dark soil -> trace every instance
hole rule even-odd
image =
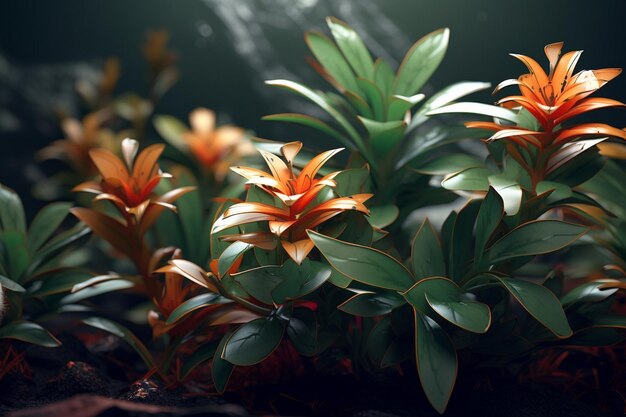
[[[65,335],[61,348],[49,349],[15,343],[15,350],[24,352],[30,371],[30,377],[14,371],[0,380],[0,414],[14,417],[169,416],[227,416],[231,417],[252,415],[378,417],[435,417],[439,415],[428,405],[415,377],[381,376],[374,380],[359,380],[351,375],[315,376],[301,377],[280,384],[250,387],[220,397],[208,395],[192,395],[183,387],[168,390],[162,381],[154,377],[129,384],[129,363],[136,363],[136,357],[121,346],[109,346],[115,353],[104,356],[88,351],[80,341]],[[551,386],[532,384],[518,385],[509,380],[486,383],[469,380],[459,382],[445,416],[454,417],[478,416],[483,417],[604,417],[621,414],[603,413],[592,405],[576,400]]]

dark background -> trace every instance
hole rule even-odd
[[[308,51],[303,40],[303,31],[314,28],[327,32],[323,17],[334,15],[354,26],[363,36],[375,56],[383,56],[395,65],[413,42],[432,30],[446,26],[451,29],[451,42],[446,58],[426,89],[428,93],[457,81],[468,80],[488,81],[494,84],[523,72],[523,65],[506,54],[513,52],[531,55],[545,65],[542,49],[546,43],[565,40],[567,49],[585,49],[577,69],[591,69],[626,65],[624,45],[626,1],[620,0],[585,2],[581,1],[427,0],[121,0],[94,1],[76,0],[53,1],[0,0],[0,182],[16,189],[25,196],[36,177],[32,174],[33,154],[48,142],[61,137],[54,111],[57,107],[77,116],[77,98],[73,90],[75,79],[82,77],[96,77],[104,59],[114,55],[122,60],[122,78],[117,90],[145,92],[148,78],[140,47],[148,30],[165,29],[171,33],[170,46],[178,52],[181,79],[159,104],[155,113],[172,114],[185,119],[190,110],[202,105],[217,110],[222,118],[255,131],[258,136],[280,140],[304,139],[309,145],[321,148],[327,145],[327,141],[293,126],[261,121],[260,116],[276,112],[311,111],[304,102],[281,90],[263,85],[263,79],[289,78],[320,87],[324,85],[304,61]],[[602,96],[626,101],[626,78],[622,75],[602,90]],[[618,110],[605,111],[602,120],[623,128],[625,115]],[[474,95],[473,100],[494,101],[488,93]]]

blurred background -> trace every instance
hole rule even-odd
[[[581,49],[586,50],[577,69],[626,66],[623,44],[626,27],[623,22],[626,6],[623,0],[580,2],[562,0],[534,1],[483,0],[479,1],[429,0],[145,0],[100,2],[79,0],[47,1],[2,1],[0,8],[0,181],[21,193],[30,212],[38,207],[37,201],[29,198],[29,189],[56,166],[38,165],[33,155],[48,143],[64,136],[59,127],[59,114],[82,118],[79,99],[75,88],[77,80],[98,80],[107,57],[118,57],[121,63],[121,77],[115,92],[134,91],[144,95],[148,89],[149,70],[140,50],[148,32],[155,29],[169,32],[169,48],[176,52],[180,79],[155,106],[154,114],[170,114],[186,120],[189,112],[200,105],[216,110],[221,122],[231,122],[254,131],[257,136],[284,141],[302,139],[310,146],[320,149],[329,145],[329,141],[297,126],[259,120],[264,115],[279,112],[316,113],[293,94],[264,85],[263,80],[278,78],[297,80],[316,87],[324,87],[324,82],[308,65],[305,58],[309,53],[303,39],[305,30],[316,29],[327,32],[324,17],[331,15],[346,21],[360,32],[375,55],[397,64],[414,41],[433,30],[442,27],[451,28],[451,43],[446,57],[424,92],[428,93],[457,81],[470,80],[496,83],[522,74],[523,66],[506,54],[516,52],[543,59],[543,45],[563,39],[566,50]],[[622,75],[602,90],[602,96],[626,101],[626,77]],[[626,126],[624,115],[619,109],[608,111],[602,120],[617,126]],[[496,100],[488,92],[474,95],[473,100],[491,102]],[[150,130],[147,137],[157,140],[156,132]]]

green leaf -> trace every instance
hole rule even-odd
[[[380,89],[372,82],[368,80],[362,78],[358,78],[357,83],[361,91],[365,94],[365,98],[369,105],[372,110],[373,116],[377,121],[384,121],[385,119],[384,109],[385,103],[385,99]]]
[[[40,285],[33,290],[29,291],[28,297],[42,297],[66,292],[71,290],[74,286],[83,282],[91,278],[92,274],[86,271],[61,269],[61,271],[49,273],[39,277],[35,281]]]
[[[228,341],[233,334],[229,332],[222,337],[214,355],[211,368],[211,373],[214,385],[218,393],[222,394],[226,389],[226,387],[234,369],[234,365],[223,359],[225,349]]]
[[[370,79],[374,79],[374,65],[372,59],[368,50],[364,44],[361,38],[356,31],[344,22],[334,17],[328,17],[326,21],[337,44],[350,65],[358,76]]]
[[[408,303],[415,309],[420,312],[428,315],[431,311],[430,305],[426,299],[426,295],[442,300],[458,300],[460,292],[459,287],[450,279],[443,277],[429,277],[419,281],[403,294]]]
[[[5,288],[15,292],[24,292],[27,290],[24,288],[16,282],[4,276],[0,275],[0,287]]]
[[[341,133],[326,123],[314,117],[302,114],[294,113],[283,113],[279,114],[275,114],[262,117],[262,120],[271,121],[281,121],[294,123],[313,128],[318,130],[336,139],[342,143],[349,143],[349,140]]]
[[[284,324],[278,319],[274,317],[268,318],[260,318],[249,322],[239,327],[228,340],[223,353],[222,358],[235,365],[246,366],[250,366],[259,363],[270,355],[278,346],[282,339],[285,328]]]
[[[198,295],[187,300],[176,308],[167,318],[166,325],[171,325],[194,311],[210,305],[221,304],[232,302],[218,294],[210,293],[208,294],[204,294]]]
[[[6,230],[0,234],[0,249],[2,245],[5,252],[6,266],[8,276],[17,282],[22,282],[30,261],[27,246],[25,233],[14,230]]]
[[[317,323],[314,312],[307,308],[299,308],[295,309],[286,329],[289,339],[298,352],[305,356],[311,356],[317,353]]]
[[[217,341],[213,341],[200,346],[187,358],[185,359],[181,368],[178,375],[179,380],[185,380],[189,375],[196,367],[209,360],[214,358],[218,345],[219,345]]]
[[[61,345],[61,342],[41,326],[35,323],[26,321],[14,321],[3,325],[0,328],[0,339],[14,339],[46,347],[57,347]]]
[[[488,168],[476,167],[474,168],[469,168],[452,175],[442,181],[442,187],[449,190],[456,191],[487,191],[489,187],[489,182],[488,178],[492,173]]]
[[[374,65],[374,73],[375,71],[374,79],[375,83],[381,91],[385,97],[392,94],[393,85],[395,78],[394,72],[391,68],[386,62],[379,58],[378,58]]]
[[[237,241],[230,245],[223,251],[218,260],[218,270],[220,277],[225,276],[233,265],[244,253],[253,248],[253,244]]]
[[[528,312],[531,315],[559,338],[566,338],[572,335],[572,331],[570,327],[564,311],[557,297],[548,289],[540,285],[531,282],[513,278],[493,276]]]
[[[271,296],[275,304],[283,304],[288,301],[298,299],[314,291],[330,278],[331,274],[331,267],[322,263],[305,259],[299,266],[290,259],[283,264],[281,268],[284,279],[275,287],[271,291]]]
[[[504,215],[504,208],[502,200],[498,193],[491,187],[481,204],[476,220],[475,247],[475,262],[479,262],[483,255],[487,246],[489,239],[494,233],[501,221]]]
[[[331,275],[329,279],[329,282],[336,286],[340,288],[347,288],[350,284],[353,281],[349,278],[336,270],[337,269],[331,268]]]
[[[7,187],[0,185],[0,231],[13,231],[25,234],[26,232],[26,224],[23,206],[18,194],[14,191]]]
[[[328,74],[345,89],[355,92],[359,91],[354,74],[346,60],[334,43],[324,35],[318,32],[310,31],[305,34],[305,40],[310,50]]]
[[[426,315],[416,312],[415,317],[415,327],[416,359],[419,376],[422,387],[430,403],[439,413],[443,414],[446,408],[455,384],[458,368],[458,362],[455,348],[446,332],[433,320]]]
[[[520,121],[517,113],[511,110],[498,106],[472,102],[458,102],[431,110],[425,115],[429,116],[454,113],[461,113],[486,116],[504,120],[517,124]]]
[[[481,334],[487,332],[491,324],[491,312],[489,307],[484,303],[473,301],[461,300],[458,294],[453,298],[443,300],[434,295],[425,294],[425,298],[432,309],[449,322],[465,330],[475,333]]]
[[[151,369],[155,364],[154,359],[149,351],[146,347],[130,330],[123,326],[110,320],[98,317],[92,317],[83,320],[83,323],[96,328],[103,330],[121,338],[131,346],[139,355],[147,366]]]
[[[69,210],[73,204],[64,202],[57,202],[48,205],[38,212],[32,222],[28,231],[28,249],[31,254],[35,253],[50,237],[54,231],[58,228],[69,213]]]
[[[611,279],[600,279],[582,284],[574,288],[561,298],[561,305],[568,305],[577,302],[585,303],[594,302],[600,302],[611,296],[621,288],[626,288],[626,284],[622,281]]]
[[[397,121],[381,122],[358,116],[358,118],[364,126],[368,132],[370,145],[375,155],[383,156],[395,148],[402,139],[407,124],[403,121]]]
[[[66,304],[74,303],[106,293],[132,288],[135,284],[134,282],[123,279],[113,279],[115,280],[110,280],[88,287],[64,297],[60,300],[61,303]]]
[[[343,197],[361,193],[363,192],[364,185],[368,179],[370,174],[368,169],[364,168],[354,168],[352,169],[347,169],[340,172],[333,179],[336,184],[334,191],[338,196]]]
[[[427,277],[442,276],[446,276],[446,267],[441,245],[428,219],[426,219],[417,232],[412,242],[411,259],[411,264],[415,278],[419,280]]]
[[[375,206],[370,208],[370,214],[368,218],[369,223],[374,227],[381,229],[393,223],[397,218],[399,214],[399,209],[396,205],[390,204],[389,205],[379,206]]]
[[[411,96],[421,89],[438,67],[443,59],[447,49],[449,37],[449,29],[445,28],[434,31],[425,36],[415,43],[407,53],[400,66],[398,72],[394,85],[394,93],[406,96]]]
[[[405,291],[413,285],[414,281],[409,271],[399,262],[390,256],[378,250],[334,239],[309,230],[308,235],[323,255],[334,268],[351,279],[373,286],[392,290]]]
[[[391,320],[389,316],[385,316],[376,324],[367,337],[367,351],[371,360],[379,366],[381,365],[385,354],[395,337],[391,324]]]
[[[496,264],[514,258],[549,253],[560,249],[574,242],[589,230],[582,226],[557,220],[538,220],[522,224],[494,243],[487,253],[491,263]]]
[[[349,314],[362,317],[374,317],[384,315],[389,313],[394,309],[402,305],[406,302],[402,296],[396,292],[384,292],[378,293],[366,292],[357,294],[338,306],[339,309]]]
[[[77,225],[66,231],[57,235],[44,244],[33,256],[29,270],[31,273],[36,271],[38,267],[47,263],[67,250],[73,245],[78,245],[81,241],[86,240],[91,231],[90,229],[81,224],[77,224]]]
[[[418,94],[408,97],[400,95],[395,95],[390,98],[389,103],[387,115],[387,120],[404,120],[407,111],[414,107],[418,103],[425,98],[424,94]]]
[[[232,275],[232,277],[249,295],[265,304],[272,305],[274,301],[272,294],[273,289],[277,287],[283,280],[287,279],[281,266],[275,266],[271,265],[251,269]]]
[[[188,153],[188,145],[183,136],[184,133],[189,131],[188,127],[181,121],[175,117],[167,115],[156,115],[153,119],[154,126],[156,130],[163,139],[178,150],[184,153]]]
[[[444,88],[433,95],[416,111],[411,120],[408,128],[409,132],[418,126],[428,119],[426,115],[431,111],[446,105],[466,95],[489,88],[492,84],[483,82],[459,82]]]
[[[521,206],[523,193],[520,185],[516,180],[512,180],[501,174],[499,175],[492,175],[488,177],[489,185],[494,188],[501,197],[503,201],[505,213],[509,216],[515,216],[519,211]]]
[[[347,141],[341,143],[349,149],[354,149],[354,144],[355,144],[358,149],[363,152],[365,148],[360,135],[345,117],[336,109],[321,95],[303,85],[287,80],[271,80],[266,82],[266,84],[291,90],[305,97],[317,105],[335,119],[340,126],[346,131],[354,143]]]
[[[484,163],[476,157],[466,154],[448,154],[426,162],[420,161],[413,166],[415,170],[421,173],[432,175],[445,175],[459,172],[471,168],[477,168],[484,167]]]

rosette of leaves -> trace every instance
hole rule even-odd
[[[88,235],[89,230],[80,224],[63,231],[59,229],[69,213],[71,203],[60,202],[52,203],[40,210],[28,226],[20,197],[12,190],[0,184],[0,288],[1,307],[0,312],[0,339],[15,339],[48,347],[56,347],[61,343],[39,323],[52,319],[55,315],[65,311],[74,311],[82,309],[64,298],[73,286],[91,277],[90,273],[63,260],[69,252],[77,250]]]
[[[199,323],[190,333],[197,336],[210,333],[207,329],[228,324],[228,330],[219,341],[208,341],[185,360],[179,378],[183,378],[202,362],[210,360],[215,388],[223,392],[234,367],[254,365],[264,360],[275,351],[283,339],[288,339],[301,355],[312,356],[324,351],[339,335],[345,320],[333,309],[328,313],[330,303],[319,290],[324,285],[346,286],[349,280],[334,270],[315,253],[305,229],[313,229],[347,240],[368,245],[385,234],[375,230],[364,217],[363,175],[360,182],[344,171],[318,174],[324,163],[340,150],[331,150],[314,157],[300,170],[296,170],[294,162],[302,146],[298,141],[281,146],[280,155],[287,163],[279,161],[279,156],[265,151],[260,151],[270,168],[271,174],[253,168],[233,167],[234,171],[249,179],[250,184],[245,201],[226,200],[214,219],[210,242],[212,260],[209,271],[185,260],[172,260],[160,272],[177,273],[205,288],[205,292],[185,302],[168,317],[166,324],[184,323],[189,320]]]
[[[372,206],[391,204],[404,185],[411,184],[414,192],[417,173],[409,168],[414,162],[439,147],[475,134],[456,126],[431,126],[427,129],[420,129],[429,120],[427,113],[450,103],[466,95],[490,87],[489,83],[475,82],[462,82],[451,85],[427,98],[420,92],[443,60],[448,44],[449,32],[447,28],[434,31],[416,42],[407,53],[398,69],[394,71],[389,64],[380,58],[374,60],[360,36],[348,24],[329,16],[327,23],[333,36],[332,40],[318,32],[306,33],[306,41],[316,60],[312,60],[313,67],[335,88],[336,92],[315,90],[294,81],[282,80],[270,80],[267,84],[284,88],[301,95],[319,107],[329,116],[324,120],[306,114],[292,113],[277,114],[266,116],[265,120],[283,121],[295,123],[316,129],[333,138],[360,156],[353,159],[353,168],[366,162],[371,170],[371,178],[376,196]],[[428,180],[420,182],[420,188],[428,189]],[[388,208],[398,213],[397,208]]]
[[[526,66],[529,72],[515,79],[506,80],[499,84],[493,93],[510,86],[518,86],[521,94],[504,97],[494,105],[466,102],[455,103],[430,111],[428,115],[456,113],[468,113],[492,117],[494,121],[465,123],[468,127],[494,131],[486,140],[489,157],[485,160],[464,153],[451,154],[424,160],[416,167],[419,172],[444,176],[442,187],[455,191],[466,191],[484,194],[491,187],[495,188],[505,201],[507,215],[517,214],[524,201],[532,201],[535,206],[542,206],[546,209],[564,206],[583,214],[599,204],[582,192],[580,186],[599,172],[605,161],[598,150],[600,145],[609,138],[626,139],[625,131],[599,122],[571,124],[573,118],[603,108],[624,107],[623,103],[612,99],[590,96],[622,72],[619,68],[611,68],[573,72],[583,51],[562,52],[563,42],[546,45],[545,52],[550,64],[548,73],[531,57],[511,54]],[[522,213],[530,218],[537,217],[537,213],[529,215]]]
[[[379,250],[310,231],[309,235],[332,268],[352,281],[345,289],[353,295],[338,308],[355,316],[380,318],[370,334],[367,347],[371,360],[382,367],[389,367],[414,356],[423,390],[434,408],[443,414],[453,389],[458,371],[458,351],[472,352],[477,355],[489,355],[495,363],[512,360],[539,348],[561,344],[587,344],[594,341],[592,336],[597,329],[608,328],[613,332],[624,325],[625,318],[609,314],[609,306],[616,291],[626,285],[616,278],[591,281],[564,294],[561,277],[551,272],[554,266],[553,252],[569,247],[588,231],[587,227],[558,220],[535,220],[516,223],[516,218],[504,216],[504,203],[496,189],[490,188],[484,199],[471,201],[458,212],[452,212],[437,234],[427,220],[413,237],[410,259],[403,262]],[[518,311],[512,305],[520,305],[527,314],[517,318]]]

